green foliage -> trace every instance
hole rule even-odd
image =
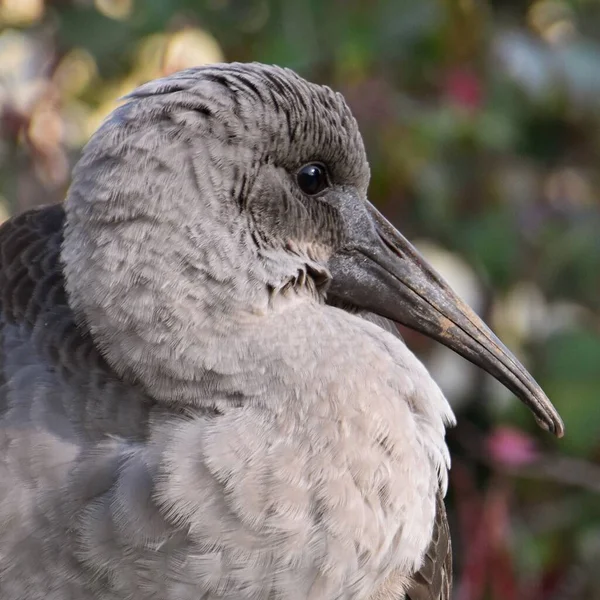
[[[600,338],[591,332],[583,330],[570,330],[552,337],[546,344],[545,359],[540,372],[545,389],[574,433],[567,435],[562,444],[565,451],[570,451],[585,457],[594,451],[598,445],[598,432],[600,432],[600,410],[593,410],[593,406],[600,406],[600,371],[598,359],[600,355]]]

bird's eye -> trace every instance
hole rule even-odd
[[[324,166],[316,163],[311,163],[301,168],[297,175],[297,181],[300,188],[306,195],[316,195],[328,186],[328,179],[326,170]]]

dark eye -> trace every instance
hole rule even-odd
[[[301,168],[297,175],[297,181],[300,188],[306,195],[314,195],[320,192],[328,186],[328,182],[327,173],[325,167],[316,163],[311,163]]]

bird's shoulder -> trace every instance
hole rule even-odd
[[[59,262],[60,249],[64,219],[64,211],[62,205],[54,205],[29,210],[4,222],[0,227],[0,306],[4,320],[9,323],[34,325],[39,314],[51,302],[57,305],[67,305]]]
[[[4,424],[8,422],[54,429],[67,438],[94,437],[107,435],[142,436],[147,414],[146,397],[132,386],[120,380],[104,359],[84,322],[77,318],[70,306],[65,286],[61,257],[65,214],[63,206],[59,204],[29,210],[4,222],[0,227],[0,419]]]
[[[63,205],[58,204],[31,209],[4,222],[0,227],[0,310],[4,347],[1,354],[7,355],[14,345],[27,345],[38,360],[59,373],[67,381],[84,371],[108,374],[109,370],[96,348],[86,327],[78,322],[69,305],[60,257],[65,217]]]

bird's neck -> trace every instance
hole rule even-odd
[[[301,342],[295,338],[297,324],[291,325],[295,309],[301,306],[319,307],[322,300],[311,277],[289,268],[289,276],[279,273],[269,281],[268,260],[260,263],[261,271],[249,271],[241,256],[215,243],[204,252],[197,250],[200,259],[195,263],[181,261],[177,253],[168,252],[169,243],[183,249],[188,240],[174,228],[171,241],[165,240],[156,251],[137,231],[128,232],[124,224],[118,232],[123,244],[112,231],[109,245],[103,246],[101,236],[93,237],[93,244],[78,243],[74,259],[77,269],[66,269],[70,303],[79,319],[84,322],[108,363],[120,376],[141,385],[149,395],[166,404],[198,405],[218,397],[224,399],[257,396],[270,383],[265,361],[275,362],[283,357],[289,344],[308,343],[305,336]],[[73,257],[63,252],[63,260]]]
[[[314,292],[307,288],[299,290],[291,287],[278,294],[256,294],[252,302],[248,302],[249,294],[241,291],[226,298],[213,297],[195,300],[194,305],[172,317],[168,338],[165,343],[151,332],[146,338],[146,348],[153,352],[146,354],[148,363],[142,366],[143,372],[150,375],[145,385],[157,399],[169,403],[173,401],[182,402],[192,406],[202,406],[216,401],[251,402],[267,396],[267,391],[281,387],[296,357],[306,352],[312,341],[318,342],[318,332],[299,316],[321,311],[322,307]],[[184,320],[175,322],[179,316]]]

